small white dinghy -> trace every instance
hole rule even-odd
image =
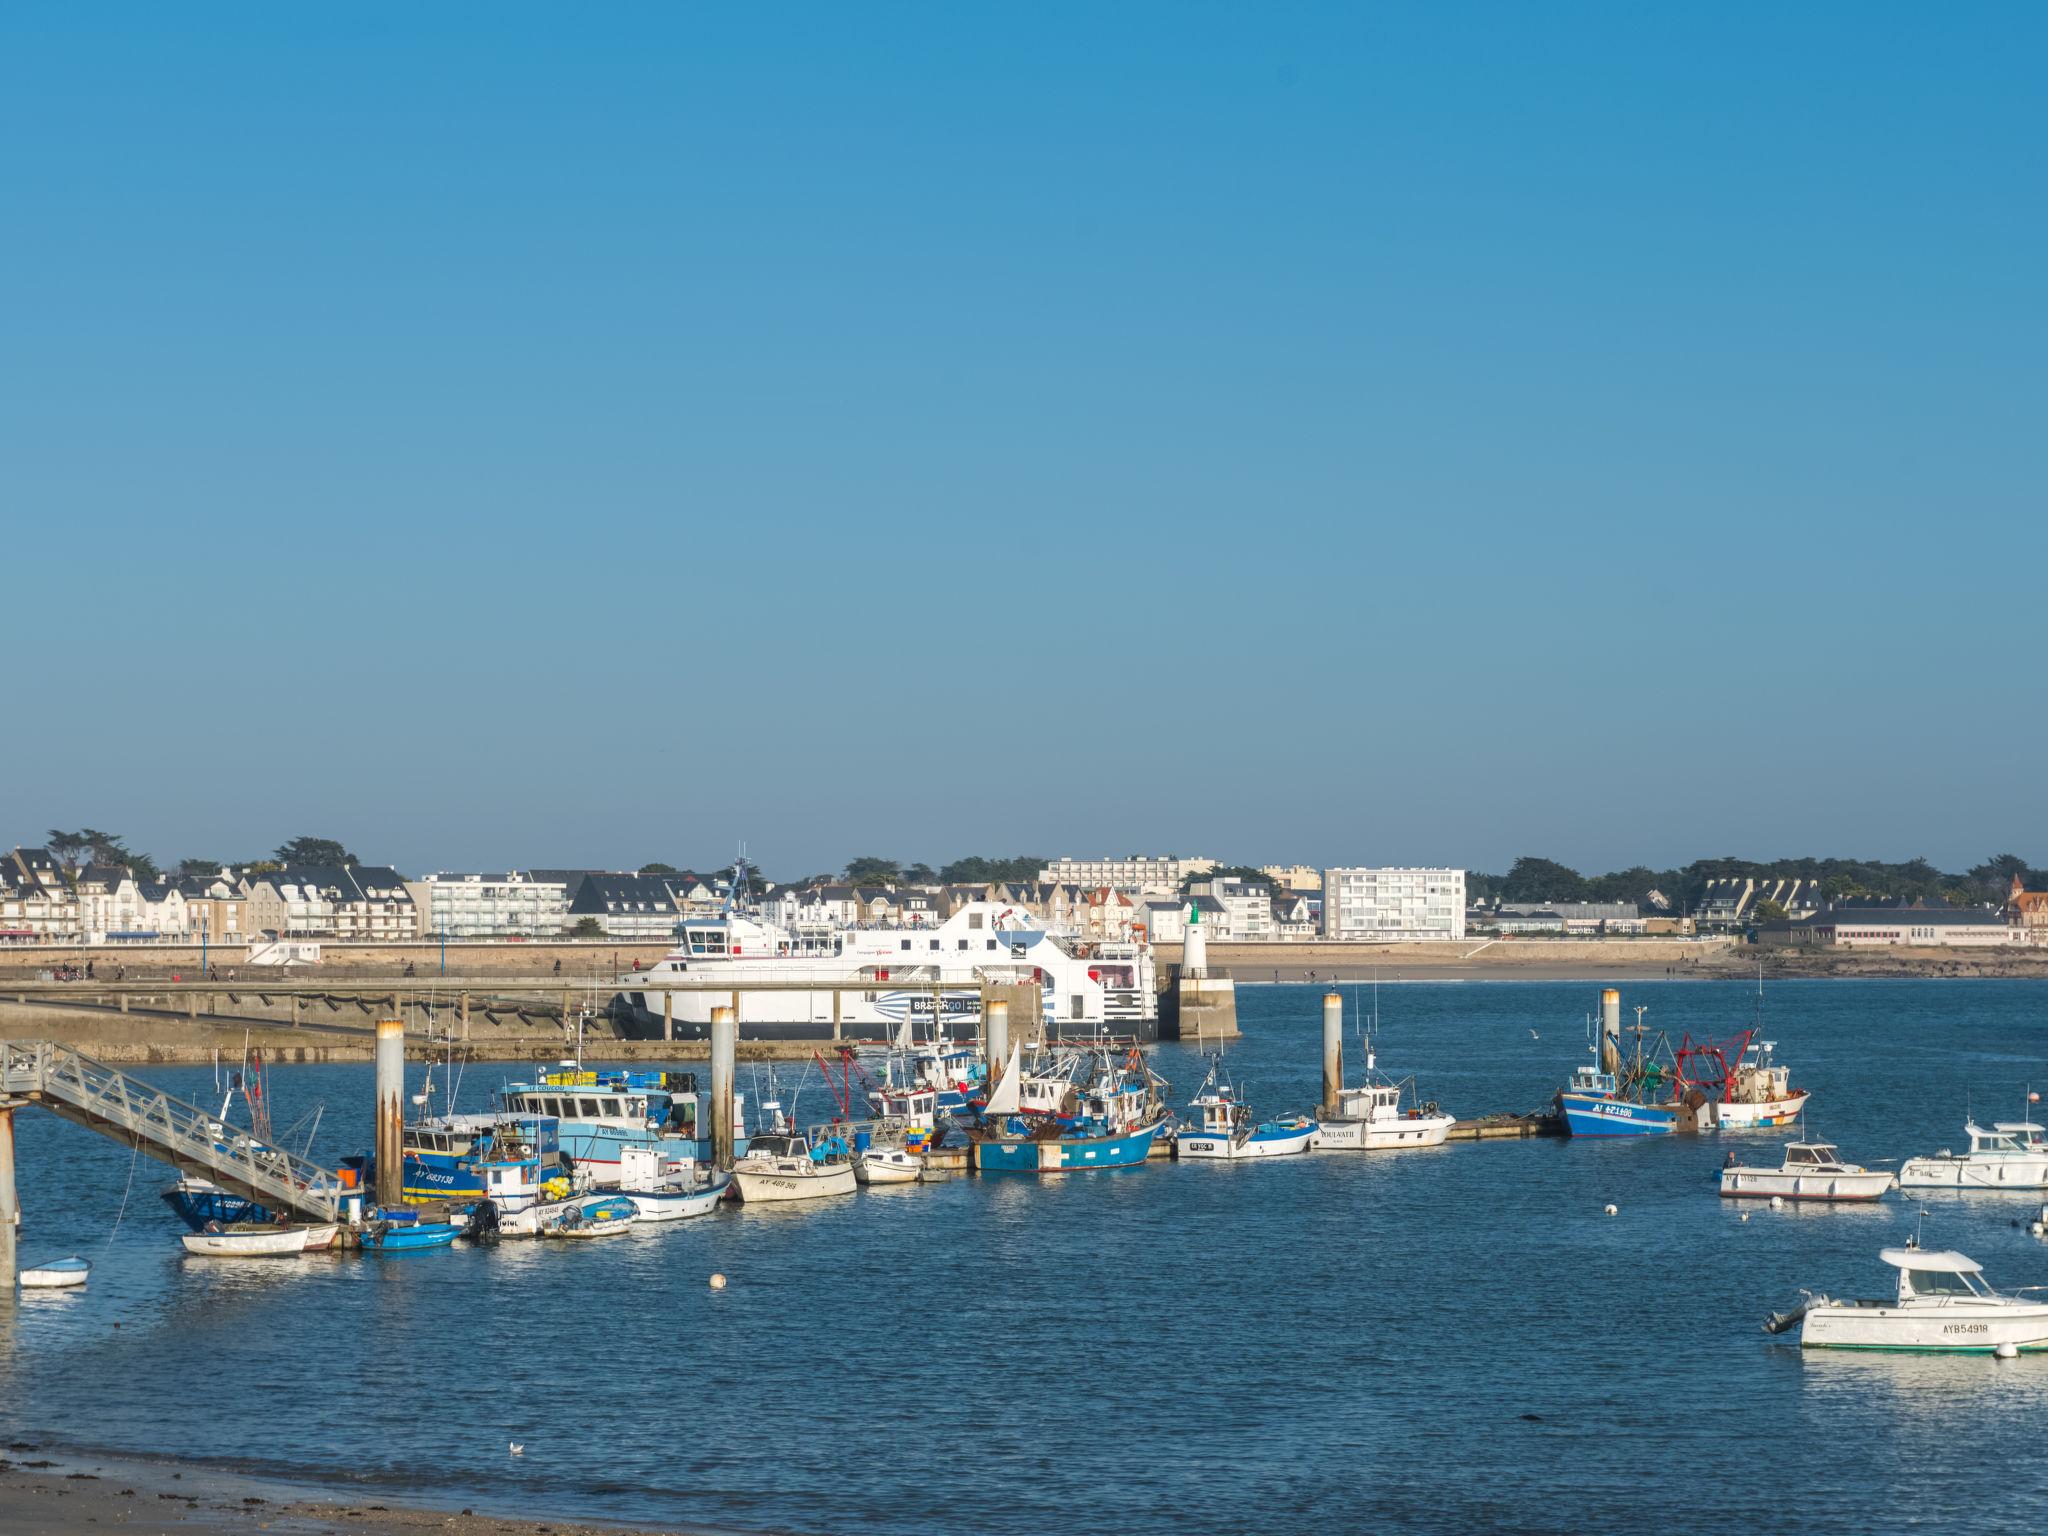
[[[854,1171],[857,1182],[868,1185],[919,1182],[925,1160],[900,1146],[872,1145],[856,1149],[853,1155]]]
[[[21,1269],[18,1273],[19,1285],[24,1288],[56,1289],[81,1287],[87,1283],[92,1267],[91,1261],[74,1256],[49,1261],[45,1263]]]
[[[311,1229],[303,1226],[284,1226],[268,1223],[237,1223],[225,1225],[209,1222],[205,1230],[180,1235],[187,1252],[198,1256],[251,1258],[297,1256],[305,1250]]]

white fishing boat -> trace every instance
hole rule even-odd
[[[857,1182],[869,1185],[913,1183],[919,1180],[924,1167],[924,1159],[900,1146],[871,1144],[864,1148],[856,1148],[853,1154],[853,1168]]]
[[[1712,1123],[1721,1130],[1741,1130],[1795,1124],[1809,1097],[1808,1091],[1791,1087],[1788,1068],[1773,1061],[1775,1042],[1757,1040],[1751,1035],[1724,1086],[1724,1096],[1713,1104]]]
[[[1839,1300],[1807,1292],[1799,1306],[1766,1320],[1764,1331],[1778,1335],[1799,1326],[1801,1347],[1855,1350],[1978,1353],[2048,1350],[2048,1300],[1998,1293],[1981,1279],[1981,1265],[1961,1253],[1905,1247],[1883,1249],[1879,1258],[1897,1271],[1896,1297],[1890,1300]]]
[[[828,1137],[815,1145],[800,1132],[759,1133],[751,1139],[747,1154],[736,1161],[731,1173],[741,1201],[752,1204],[808,1200],[855,1192],[857,1184],[850,1152],[838,1137]]]
[[[25,1289],[64,1289],[80,1287],[87,1283],[92,1267],[91,1260],[73,1256],[49,1261],[19,1270],[17,1278],[20,1286]]]
[[[633,1202],[640,1221],[660,1223],[687,1219],[707,1214],[727,1192],[730,1181],[724,1178],[708,1179],[692,1159],[666,1160],[651,1150],[628,1148],[624,1155],[622,1182],[618,1193]]]
[[[201,1231],[181,1234],[181,1241],[188,1253],[201,1256],[251,1258],[297,1256],[305,1250],[312,1228],[264,1223],[209,1224]],[[333,1229],[328,1228],[330,1243]]]
[[[1873,1201],[1881,1198],[1896,1182],[1889,1171],[1868,1169],[1841,1161],[1835,1145],[1815,1140],[1787,1144],[1778,1168],[1740,1166],[1731,1159],[1720,1173],[1720,1193],[1724,1196],[1836,1201]]]
[[[1390,1150],[1424,1148],[1443,1144],[1456,1121],[1433,1101],[1420,1102],[1413,1077],[1397,1081],[1378,1070],[1373,1042],[1377,1035],[1378,989],[1375,982],[1373,1012],[1369,1027],[1361,1027],[1365,1053],[1365,1074],[1357,1087],[1345,1087],[1339,1082],[1335,1112],[1320,1116],[1310,1146],[1320,1150]],[[1326,1008],[1339,1007],[1334,989],[1326,1001]]]
[[[1901,1189],[2013,1190],[2024,1191],[2048,1189],[2048,1141],[2044,1141],[2044,1127],[2031,1121],[1997,1122],[1989,1130],[1972,1121],[1965,1124],[1970,1150],[1960,1155],[1945,1149],[1934,1155],[1908,1159],[1901,1167],[1897,1181]]]
[[[1316,1120],[1302,1114],[1269,1121],[1257,1121],[1216,1064],[1190,1105],[1191,1123],[1176,1134],[1172,1154],[1179,1159],[1235,1160],[1293,1155],[1306,1152],[1318,1129]]]

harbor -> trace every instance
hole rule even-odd
[[[1711,1353],[1759,1422],[1833,1386],[1884,1387],[1820,1368],[1786,1379],[1755,1330],[1766,1306],[1819,1277],[1849,1285],[1924,1222],[1930,1247],[1961,1248],[2005,1285],[2041,1279],[2048,1251],[2019,1224],[2047,1197],[1936,1195],[1921,1219],[1899,1198],[1821,1211],[1715,1198],[1727,1151],[1775,1157],[1781,1133],[1733,1132],[1590,1141],[1523,1132],[1460,1144],[1385,1154],[1323,1151],[1236,1164],[1182,1160],[1054,1179],[974,1175],[962,1150],[940,1178],[793,1204],[737,1205],[592,1243],[461,1240],[425,1253],[332,1252],[258,1261],[185,1256],[158,1194],[168,1175],[148,1157],[35,1107],[14,1112],[25,1263],[63,1251],[92,1261],[91,1281],[74,1294],[23,1292],[0,1319],[1,1427],[60,1456],[140,1446],[293,1484],[372,1477],[379,1504],[402,1505],[432,1482],[465,1505],[503,1508],[508,1487],[563,1521],[604,1518],[649,1526],[774,1524],[799,1529],[907,1530],[884,1506],[861,1515],[845,1490],[895,1487],[890,1475],[801,1441],[777,1458],[774,1483],[734,1461],[754,1416],[713,1406],[722,1395],[795,1390],[823,1411],[821,1437],[876,1423],[909,1432],[915,1412],[863,1391],[844,1401],[827,1386],[883,1378],[911,1333],[908,1323],[819,1332],[803,1320],[818,1308],[900,1309],[930,1289],[905,1277],[907,1255],[944,1253],[937,1304],[949,1330],[1003,1330],[1029,1356],[1068,1334],[1077,1296],[1065,1275],[1139,1238],[1154,1255],[1088,1287],[1094,1346],[1173,1354],[1219,1340],[1269,1361],[1306,1360],[1303,1335],[1362,1304],[1385,1357],[1418,1370],[1438,1352],[1423,1325],[1436,1276],[1480,1273],[1506,1251],[1526,1251],[1591,1295],[1560,1314],[1562,1335],[1601,1358],[1622,1358],[1602,1311],[1643,1292],[1686,1314],[1685,1348]],[[1366,1426],[1391,1449],[1480,1424],[1479,1471],[1601,1408],[1555,1382],[1525,1379],[1545,1348],[1517,1322],[1516,1289],[1482,1285],[1468,1319],[1468,1371],[1439,1397],[1400,1408],[1384,1372],[1347,1373],[1349,1392],[1315,1387],[1316,1415],[1293,1414],[1263,1375],[1225,1371],[1239,1409],[1099,1446],[1063,1425],[1019,1438],[989,1404],[966,1399],[955,1421],[994,1448],[987,1473],[1021,1520],[1056,1519],[1055,1491],[1033,1470],[1042,1452],[1084,1471],[1143,1460],[1180,1487],[1134,1524],[1150,1531],[1233,1487],[1335,1518],[1289,1468]],[[1814,1124],[1867,1162],[1952,1145],[1973,1092],[1980,1107],[2040,1050],[2030,985],[1918,984],[1899,992],[1786,982],[1768,1003]],[[1380,1002],[1374,1065],[1489,1130],[1482,1109],[1543,1104],[1582,1054],[1598,987],[1540,984],[1508,989],[1408,988]],[[503,1349],[503,1332],[588,1326],[624,1339],[681,1329],[694,1427],[687,1456],[674,1461],[657,1422],[620,1404],[591,1426],[651,1472],[626,1490],[583,1467],[585,1428],[565,1432],[547,1349]],[[302,1431],[296,1388],[255,1386],[257,1411],[158,1426],[132,1402],[82,1390],[81,1362],[140,1373],[200,1371],[225,1338],[178,1321],[212,1314],[276,1360],[384,1362],[327,1376],[319,1411]],[[1312,1110],[1323,1098],[1324,990],[1266,987],[1245,995],[1245,1034],[1222,1052],[1233,1088],[1261,1119]],[[269,1072],[273,1120],[281,1128],[326,1105],[314,1161],[331,1170],[375,1139],[372,1067],[309,1064]],[[1643,985],[1622,995],[1675,1025],[1725,1035],[1751,1008],[1746,988]],[[1388,1496],[1423,1528],[1508,1517],[1476,1484],[1428,1488],[1397,1475]],[[1212,1053],[1170,1042],[1145,1053],[1183,1111],[1199,1093]],[[1342,992],[1339,1081],[1357,1090],[1368,1072],[1354,1020],[1374,1015],[1369,989]],[[748,1111],[799,1086],[789,1064],[735,1063],[735,1088]],[[406,1433],[310,1438],[318,1425],[392,1426],[412,1390],[431,1390],[441,1410]],[[422,1055],[404,1067],[405,1115],[445,1103],[446,1061]],[[131,1075],[170,1095],[204,1105],[218,1082],[212,1067],[169,1066]],[[521,1065],[474,1063],[454,1105],[473,1109],[521,1078]],[[1413,1252],[1413,1271],[1375,1266],[1363,1291],[1338,1258],[1359,1243]],[[814,1064],[790,1108],[798,1123],[828,1122],[837,1108]],[[1271,1424],[1288,1457],[1245,1456],[1236,1418]],[[468,1338],[498,1340],[481,1370],[425,1364]],[[1641,1313],[1626,1349],[1666,1354],[1680,1336]],[[1649,1418],[1682,1446],[1693,1434],[1676,1405]],[[1108,1412],[1112,1397],[1061,1372],[1079,1405]],[[1259,1256],[1292,1251],[1308,1257],[1276,1284]],[[728,1457],[715,1494],[688,1472],[708,1457]],[[1896,1499],[1911,1469],[1859,1472]],[[1998,1389],[2048,1395],[2030,1368]],[[1191,1291],[1176,1263],[1201,1254],[1203,1284]],[[399,1402],[380,1400],[377,1380],[413,1382]],[[1937,1032],[1971,1021],[1964,1054]]]

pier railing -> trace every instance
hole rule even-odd
[[[51,1042],[0,1042],[0,1101],[34,1102],[79,1125],[142,1150],[184,1172],[202,1174],[223,1187],[276,1210],[287,1210],[315,1220],[334,1220],[344,1189],[339,1175],[224,1124],[198,1106],[173,1098],[71,1048]]]

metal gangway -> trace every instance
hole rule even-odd
[[[229,1191],[313,1221],[335,1221],[344,1189],[340,1175],[228,1126],[202,1108],[173,1098],[69,1047],[51,1042],[0,1042],[0,1110],[36,1104],[69,1121],[147,1153],[186,1174],[200,1174]]]

